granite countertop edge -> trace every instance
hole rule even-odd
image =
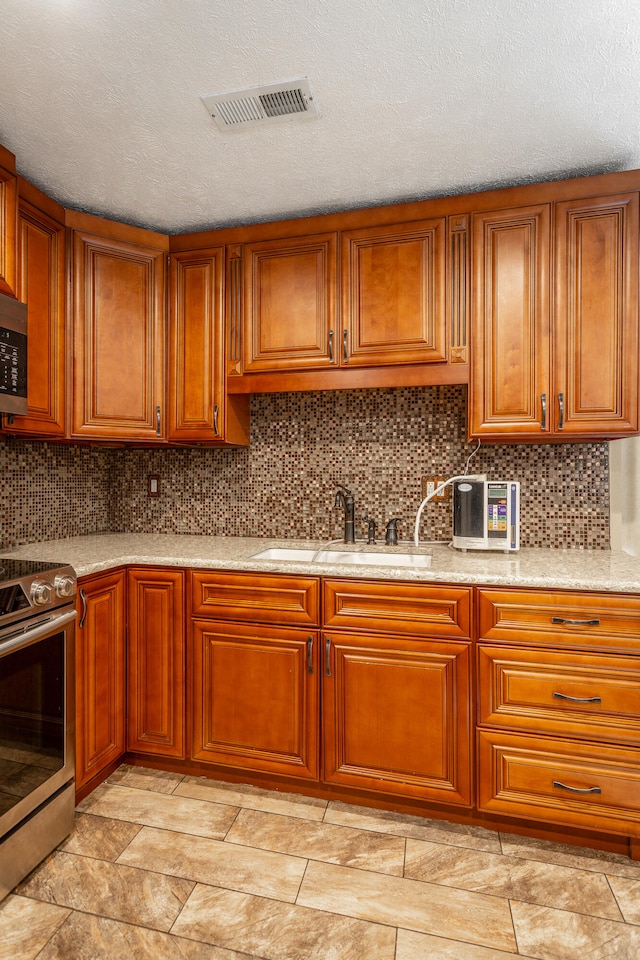
[[[431,553],[431,566],[424,568],[399,566],[257,560],[252,556],[263,550],[276,547],[316,549],[328,546],[320,541],[276,538],[202,536],[189,534],[106,533],[31,543],[3,552],[5,556],[47,562],[70,564],[81,578],[119,567],[132,565],[194,568],[348,578],[537,588],[640,593],[640,559],[620,551],[598,550],[557,550],[541,548],[524,548],[513,554],[456,551],[444,544],[415,547],[410,543],[399,543],[395,553]],[[371,547],[359,542],[355,546],[333,545],[331,549],[366,550],[370,552],[395,552],[381,545]]]

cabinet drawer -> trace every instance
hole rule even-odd
[[[640,664],[637,658],[522,649],[478,645],[478,723],[543,733],[640,744]]]
[[[470,635],[470,589],[403,583],[327,580],[324,586],[324,626],[333,629],[355,628],[361,630],[410,635],[418,637],[439,637],[467,639]]]
[[[236,620],[252,622],[312,625],[317,625],[319,621],[319,578],[205,572],[192,571],[192,610],[195,615],[213,619]]]
[[[508,642],[569,647],[640,652],[640,599],[631,596],[500,590],[478,590],[479,638],[502,643]]]
[[[478,809],[491,813],[640,837],[640,750],[567,741],[485,731],[480,731],[478,739],[479,789]]]

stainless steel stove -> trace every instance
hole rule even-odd
[[[74,715],[74,678],[76,573],[71,566],[0,557],[0,899],[13,889],[72,829],[75,797]]]

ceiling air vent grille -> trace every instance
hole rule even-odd
[[[307,79],[256,87],[230,93],[213,95],[202,98],[212,117],[220,129],[226,132],[271,124],[287,120],[312,119],[317,118],[318,114]]]

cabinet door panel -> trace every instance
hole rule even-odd
[[[17,290],[17,207],[18,199],[16,174],[0,167],[0,292],[11,295],[15,295]]]
[[[125,750],[125,651],[124,572],[117,572],[79,583],[79,616],[76,643],[76,788],[81,787],[122,755]]]
[[[184,577],[182,571],[130,570],[128,576],[129,639],[128,672],[128,750],[180,758],[184,758],[184,687],[185,681],[184,658]]]
[[[194,717],[192,758],[243,768],[306,779],[318,779],[318,726],[317,633],[293,629],[216,623],[197,620],[193,623],[193,697]]]
[[[473,335],[476,347],[473,353],[471,404],[471,434],[476,435],[538,435],[549,429],[549,421],[544,422],[543,395],[550,404],[549,359],[549,275],[550,209],[546,205],[475,215],[473,219],[474,305]]]
[[[343,308],[344,326],[349,329],[348,363],[352,365],[367,365],[446,361],[445,308],[445,223],[443,219],[344,232],[342,236],[343,262]]]
[[[336,303],[337,269],[337,234],[328,234],[285,240],[276,240],[247,245],[244,249],[244,298],[245,310],[244,371],[251,372],[325,366],[337,359]],[[330,331],[334,341],[330,345]]]
[[[157,422],[164,414],[164,252],[76,231],[74,235],[74,435],[108,438],[162,440],[162,426]]]
[[[588,433],[611,435],[636,431],[638,421],[638,194],[634,194],[577,202],[558,203],[556,209],[557,278],[556,327],[558,341],[556,395],[563,394],[562,422],[558,406],[554,405],[556,428],[565,434]]]
[[[19,214],[19,299],[28,304],[28,415],[15,417],[12,432],[54,436],[65,436],[65,296],[64,292],[65,244],[65,227],[31,205],[21,200]]]
[[[325,759],[324,777],[329,782],[379,791],[387,794],[469,805],[471,801],[470,764],[470,683],[469,644],[420,641],[412,643],[410,649],[397,638],[368,638],[331,633],[325,636],[325,660],[323,682],[323,700]]]

